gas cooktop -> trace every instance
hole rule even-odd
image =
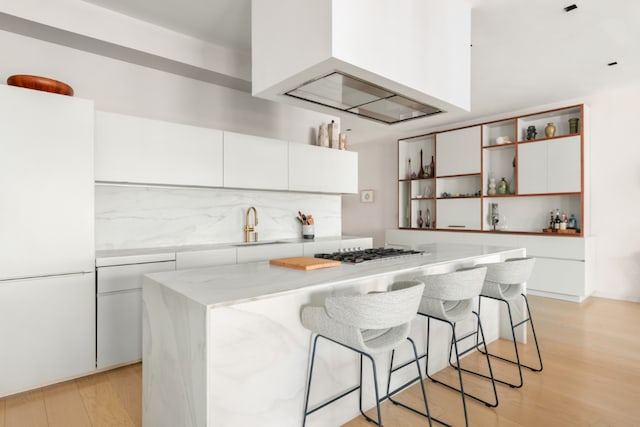
[[[378,260],[391,259],[402,257],[424,255],[423,251],[408,250],[393,248],[374,248],[370,249],[349,249],[331,253],[321,253],[313,255],[316,258],[320,258],[340,261],[346,263],[350,263],[354,264]]]

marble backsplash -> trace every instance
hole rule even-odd
[[[259,232],[259,240],[269,240],[301,237],[301,225],[295,218],[299,210],[306,214],[312,214],[315,221],[315,235],[319,237],[341,235],[341,195],[306,193],[197,188],[153,187],[98,184],[95,188],[95,234],[96,250],[123,249],[239,242],[244,241],[245,210],[254,205],[257,209],[259,223],[255,230]]]

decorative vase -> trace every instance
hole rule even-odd
[[[329,139],[328,128],[327,124],[324,123],[319,126],[317,142],[317,145],[323,147],[329,147]]]
[[[554,136],[556,131],[556,127],[555,126],[553,123],[548,123],[546,127],[545,128],[545,133],[548,138],[550,138]]]
[[[488,187],[488,195],[495,195],[496,193],[496,182],[493,173],[491,173],[489,178]]]
[[[499,186],[498,187],[498,193],[501,194],[507,194],[508,192],[508,184],[505,178],[503,177],[500,182]]]
[[[578,133],[578,130],[579,118],[572,118],[568,120],[569,124],[569,132],[570,134],[574,134]]]
[[[417,220],[417,224],[419,228],[422,228],[424,223],[424,221],[422,217],[422,210],[419,210],[419,216]]]

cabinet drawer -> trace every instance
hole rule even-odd
[[[480,210],[481,203],[479,198],[471,199],[441,199],[436,202],[437,211],[436,223],[438,229],[465,230],[479,230],[481,225],[480,219],[481,215]]]
[[[531,277],[527,284],[527,289],[576,296],[585,296],[586,292],[585,285],[585,263],[581,261],[537,258],[535,266]]]
[[[142,339],[142,292],[139,288],[131,291],[121,292],[98,296],[97,303],[97,368],[100,369],[111,366],[134,362],[141,359]]]
[[[175,269],[176,262],[172,261],[162,262],[102,267],[97,268],[97,293],[111,292],[134,289],[142,289],[143,274],[176,270]]]

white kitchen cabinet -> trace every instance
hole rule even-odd
[[[481,169],[481,163],[480,159],[481,151],[481,126],[475,126],[466,128],[439,133],[436,134],[436,176],[440,177],[445,176],[459,175],[480,173]]]
[[[264,261],[276,258],[303,256],[303,243],[274,243],[272,244],[255,245],[249,247],[243,246],[237,247],[237,263],[244,263],[260,261]]]
[[[106,112],[96,112],[95,143],[95,181],[218,187],[223,187],[223,131]]]
[[[288,159],[288,143],[284,141],[230,132],[224,132],[224,188],[233,188],[279,190],[288,190],[289,186]]]
[[[91,373],[95,370],[95,277],[93,273],[4,281],[0,283],[0,332],[2,350],[0,352],[0,397]]]
[[[358,153],[296,143],[289,143],[289,190],[294,191],[322,192],[327,193],[358,193]]]
[[[235,264],[237,260],[237,253],[236,248],[224,248],[226,249],[199,250],[176,252],[176,269],[181,270],[193,268],[197,268],[224,265]]]
[[[175,260],[159,262],[125,265],[116,265],[97,268],[97,286],[98,290],[97,301],[97,369],[135,362],[141,359],[142,332],[142,307],[141,303],[142,283],[144,274],[175,270],[176,266]]]
[[[545,141],[540,142],[524,143],[518,147],[518,166],[517,170],[518,176],[518,194],[543,194],[547,192],[547,175],[548,171],[547,162],[547,146]]]
[[[386,230],[385,242],[387,245],[409,248],[416,248],[425,243],[449,243],[493,245],[508,247],[526,247],[527,256],[536,257],[536,262],[532,276],[527,284],[527,293],[577,302],[582,301],[594,292],[594,280],[595,239],[591,237],[584,238],[576,237],[522,235],[503,233],[462,233],[448,232],[426,233],[418,231],[404,230]]]
[[[541,194],[575,192],[581,192],[581,157],[580,136],[572,136],[564,138],[559,138],[537,142],[523,143],[518,147],[518,194]]]
[[[441,229],[464,230],[480,230],[481,226],[481,198],[453,198],[451,199],[438,199],[436,202],[436,210],[437,214],[436,221],[436,228]]]
[[[87,100],[0,84],[0,280],[93,271],[94,257],[94,220],[93,143],[93,102]]]
[[[550,193],[581,192],[581,149],[580,136],[569,137],[551,140],[547,142],[548,155],[547,160],[548,164],[547,175],[547,191]]]

